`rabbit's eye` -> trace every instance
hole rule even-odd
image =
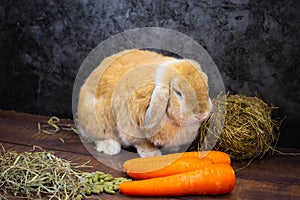
[[[180,97],[182,97],[182,93],[180,91],[176,91],[175,89],[175,94]]]

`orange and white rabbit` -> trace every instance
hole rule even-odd
[[[78,117],[81,135],[86,138],[95,143],[97,151],[114,156],[120,152],[122,146],[134,146],[141,157],[161,155],[159,148],[163,147],[167,149],[176,150],[182,145],[190,144],[197,135],[200,124],[210,113],[212,108],[207,81],[207,77],[201,69],[199,64],[193,60],[179,59],[162,55],[151,51],[134,49],[123,51],[106,58],[102,62],[90,75],[82,86],[79,94],[78,111]]]

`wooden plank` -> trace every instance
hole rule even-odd
[[[47,124],[49,117],[35,115],[23,113],[19,113],[12,111],[0,111],[0,122],[1,141],[32,146],[37,144],[44,148],[50,148],[58,150],[63,150],[80,153],[89,154],[89,153],[83,145],[79,137],[74,132],[70,131],[61,131],[58,133],[50,136],[45,133],[38,133],[37,125],[39,121],[42,124]],[[62,123],[72,123],[72,120],[61,120]],[[65,141],[63,142],[59,139],[61,138]]]
[[[103,194],[99,196],[102,199],[166,199],[258,199],[300,199],[300,161],[299,156],[275,155],[271,156],[265,156],[262,160],[256,159],[247,167],[240,169],[247,161],[242,162],[233,160],[232,165],[236,171],[237,183],[235,188],[232,193],[220,196],[190,196],[178,197],[158,198],[128,197],[119,193],[115,195],[111,195]],[[49,151],[53,151],[59,157],[78,163],[83,163],[91,159],[90,165],[92,165],[93,169],[86,168],[85,171],[93,171],[97,170],[112,174],[116,177],[121,176],[127,176],[124,172],[116,170],[104,164],[94,157],[86,149],[78,135],[68,131],[62,131],[54,135],[50,135],[43,133],[38,133],[37,124],[39,122],[46,124],[49,117],[41,116],[10,111],[0,111],[0,142],[4,145],[7,150],[22,152],[31,150],[34,145],[40,146]],[[122,155],[108,159],[112,162],[117,161],[120,159],[126,160],[128,158]],[[72,120],[63,120],[61,122],[72,123]],[[289,150],[296,153],[299,149]],[[64,143],[59,139],[62,138]]]
[[[236,170],[236,173],[238,177],[254,180],[259,180],[263,181],[276,182],[290,184],[300,184],[300,161],[299,156],[277,155],[267,156],[260,160],[259,159],[252,161],[250,165],[244,169],[238,170],[240,167],[237,166],[239,165],[238,161],[233,162],[233,165]]]
[[[298,184],[293,184],[279,183],[250,180],[241,178],[237,178],[237,183],[235,188],[232,192],[232,194],[239,194],[243,196],[237,196],[239,197],[243,197],[240,199],[300,199],[300,185]],[[245,197],[252,197],[250,198],[243,198]]]

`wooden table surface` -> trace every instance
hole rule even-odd
[[[98,196],[102,199],[114,199],[118,200],[125,199],[131,200],[154,199],[207,199],[300,199],[300,156],[274,154],[270,156],[265,156],[262,160],[258,159],[251,162],[249,166],[242,168],[248,161],[232,161],[232,165],[236,172],[237,181],[234,190],[229,194],[218,196],[193,196],[171,197],[155,197],[150,198],[140,197],[129,197],[118,192],[114,195],[102,194]],[[38,133],[37,123],[46,124],[50,117],[0,110],[0,142],[7,150],[20,152],[32,150],[34,145],[44,148],[45,150],[54,152],[59,157],[78,163],[83,163],[91,159],[90,165],[93,166],[93,169],[86,169],[86,171],[95,171],[97,170],[112,174],[116,177],[127,175],[123,172],[112,168],[105,165],[93,156],[86,149],[78,135],[70,131],[61,131],[57,134],[51,135],[43,133]],[[286,152],[300,152],[300,149],[280,149]],[[70,120],[62,120],[62,123],[73,122]]]

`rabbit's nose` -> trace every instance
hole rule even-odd
[[[198,116],[198,121],[201,122],[205,120],[210,114],[210,110],[209,112],[201,113],[199,118]]]

